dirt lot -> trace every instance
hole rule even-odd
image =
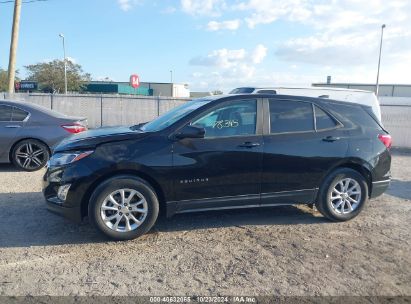
[[[306,207],[284,207],[178,215],[171,219],[161,219],[151,233],[137,240],[119,243],[108,242],[86,223],[79,226],[50,213],[46,210],[40,190],[40,180],[43,172],[31,173],[16,172],[10,165],[0,165],[0,295],[213,295],[411,295],[411,154],[396,153],[393,160],[393,182],[387,194],[370,202],[361,215],[354,220],[346,223],[331,223]]]

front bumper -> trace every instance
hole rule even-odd
[[[388,188],[390,184],[391,180],[392,179],[387,179],[380,181],[372,182],[372,187],[371,191],[370,198],[375,198],[383,194]]]
[[[77,166],[69,166],[65,167],[48,168],[43,178],[43,194],[45,198],[48,210],[54,213],[64,217],[70,220],[78,223],[82,221],[83,217],[82,203],[93,179],[90,170]],[[65,185],[70,185],[64,200],[59,197],[59,188]]]

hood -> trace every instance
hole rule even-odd
[[[65,139],[59,144],[55,148],[53,152],[60,152],[72,150],[94,149],[97,145],[106,143],[111,142],[131,139],[135,139],[144,137],[148,134],[140,130],[133,130],[128,127],[109,127],[105,128],[101,128],[89,130],[78,134],[75,134]]]

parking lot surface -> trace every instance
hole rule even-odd
[[[393,181],[387,193],[369,203],[360,216],[350,222],[340,223],[331,223],[307,207],[282,207],[185,214],[178,215],[170,219],[161,218],[150,233],[134,241],[122,242],[109,242],[86,223],[79,225],[71,223],[47,211],[41,192],[41,178],[44,171],[32,173],[19,172],[9,165],[0,165],[0,295],[226,295],[411,295],[411,154],[395,152],[393,159]]]

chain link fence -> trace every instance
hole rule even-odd
[[[382,119],[384,126],[390,133],[393,139],[393,146],[397,147],[406,148],[411,148],[411,97],[379,97],[381,107]]]
[[[87,117],[90,128],[95,128],[103,126],[128,125],[149,121],[165,112],[190,100],[183,98],[141,96],[119,95],[82,95],[72,94],[66,95],[33,93],[35,94],[18,93],[10,95],[6,93],[1,93],[0,98],[16,100],[22,100],[40,105],[60,112],[69,115],[74,116]],[[391,97],[380,97],[382,120],[385,127],[392,135],[394,146],[406,148],[411,148],[411,98]]]
[[[0,98],[12,100],[17,100],[29,102],[72,116],[86,117],[90,128],[95,128],[104,126],[127,125],[132,125],[151,120],[165,112],[190,100],[187,98],[141,96],[117,95],[73,94],[64,95],[60,94],[50,94],[34,93],[30,94],[24,93],[14,93],[16,94],[1,93]]]

